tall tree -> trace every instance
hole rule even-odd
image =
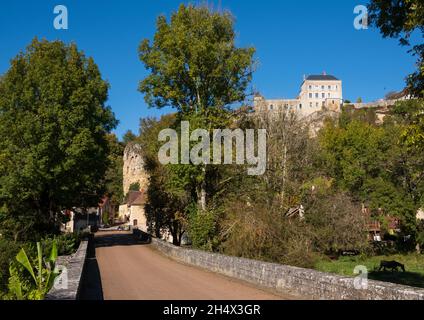
[[[49,228],[54,225],[61,210],[66,208],[91,206],[97,204],[104,191],[104,187],[101,183],[108,165],[108,146],[106,135],[116,126],[117,122],[110,108],[105,105],[108,95],[109,84],[102,79],[99,69],[92,58],[88,58],[79,50],[75,44],[67,45],[59,41],[52,42],[34,39],[26,50],[15,57],[11,62],[10,68],[0,80],[0,219],[3,225],[8,225],[15,238],[28,236],[43,228]],[[31,233],[23,232],[32,225]]]
[[[200,128],[207,129],[220,128],[228,124],[228,108],[234,104],[244,101],[246,94],[246,90],[252,77],[254,48],[236,48],[235,41],[234,20],[230,13],[215,12],[203,6],[181,5],[178,11],[173,13],[169,22],[165,16],[160,16],[157,21],[157,30],[152,43],[147,39],[142,42],[139,49],[140,59],[151,73],[140,83],[139,90],[145,94],[145,99],[150,107],[162,108],[166,106],[176,108],[179,114],[179,120],[191,120],[193,129]],[[193,171],[197,171],[195,181],[200,208],[204,210],[206,206],[206,199],[209,170],[208,166],[200,166],[193,168],[176,168],[184,176],[193,176]]]
[[[107,138],[109,146],[109,165],[105,175],[106,191],[107,195],[109,196],[112,203],[115,207],[122,203],[124,197],[123,190],[123,162],[124,144],[120,142],[117,137],[113,134],[108,134]]]
[[[123,138],[122,142],[123,140],[124,145],[126,145],[131,142],[134,142],[137,138],[137,136],[130,130],[129,130],[124,134]]]

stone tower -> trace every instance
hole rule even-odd
[[[142,149],[140,145],[133,143],[129,143],[125,149],[124,153],[123,184],[123,188],[124,194],[128,193],[131,185],[135,183],[139,183],[141,190],[147,190],[149,177],[147,173],[144,168],[144,161],[142,153]]]

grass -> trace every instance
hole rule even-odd
[[[424,255],[412,254],[405,255],[399,254],[387,256],[365,257],[360,256],[356,257],[342,257],[337,260],[320,260],[315,266],[315,270],[347,276],[356,276],[353,272],[354,268],[359,265],[367,267],[369,279],[395,283],[416,287],[424,288]],[[391,261],[397,261],[405,265],[406,272],[393,272],[389,271],[385,272],[379,272],[378,269],[382,260]]]

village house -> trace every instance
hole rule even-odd
[[[148,231],[147,218],[145,212],[145,205],[147,201],[147,193],[143,191],[130,191],[127,196],[124,204],[120,206],[119,211],[119,220],[124,223],[132,227],[140,230],[146,232]]]

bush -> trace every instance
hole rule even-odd
[[[189,216],[189,236],[193,246],[198,249],[206,250],[211,251],[215,251],[219,244],[218,231],[217,218],[217,214],[212,211],[208,211],[200,213],[196,210],[192,210]]]
[[[310,227],[306,224],[298,219],[289,219],[284,217],[278,207],[264,203],[259,203],[251,204],[240,200],[228,203],[227,212],[227,216],[224,222],[221,234],[223,242],[222,247],[222,251],[226,254],[247,258],[272,262],[302,267],[314,267],[316,256],[312,249],[312,239]]]
[[[338,193],[333,195],[332,194],[316,196],[316,195],[309,196],[305,204],[306,212],[305,216],[308,224],[313,228],[314,238],[314,250],[327,254],[338,254],[343,251],[355,251],[364,252],[369,249],[369,243],[367,237],[366,220],[365,216],[361,214],[361,206],[356,204],[346,195],[342,193]]]
[[[56,242],[57,247],[59,256],[67,256],[71,255],[76,252],[79,246],[81,241],[82,235],[81,233],[76,233],[72,234],[64,234],[56,236],[51,237],[47,237],[42,240],[44,254],[48,254],[51,250],[54,242]]]
[[[20,249],[20,245],[17,243],[3,239],[0,239],[0,292],[6,292],[7,288],[8,281],[9,275],[9,267],[10,263],[14,258]]]

